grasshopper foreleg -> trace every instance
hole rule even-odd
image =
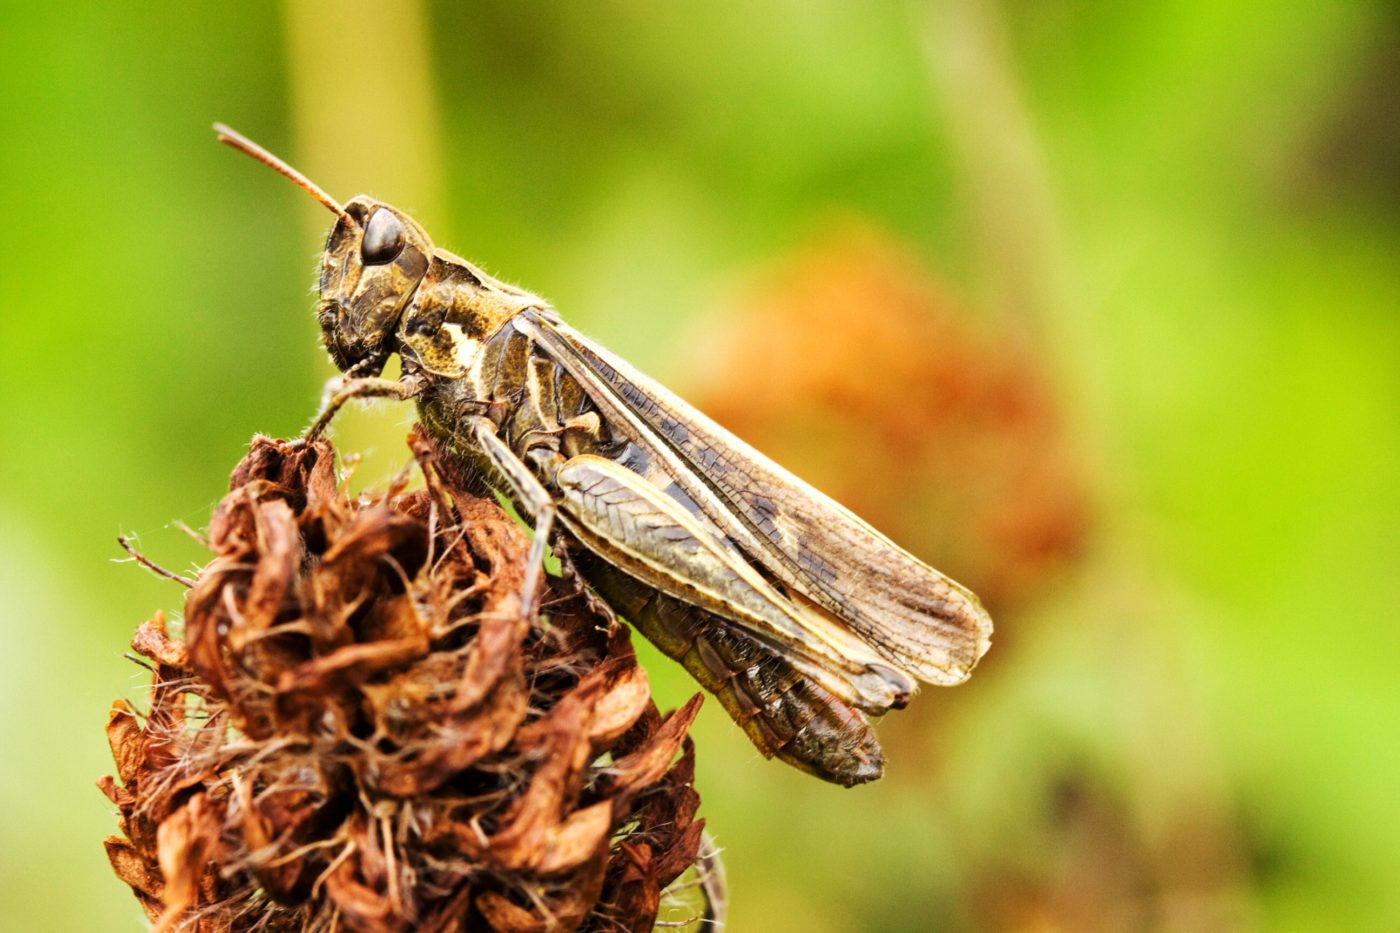
[[[321,411],[303,436],[303,441],[309,443],[319,437],[342,406],[351,399],[377,397],[407,400],[417,394],[421,388],[421,381],[412,377],[401,380],[393,380],[375,377],[345,380],[333,379],[328,383],[322,397]]]

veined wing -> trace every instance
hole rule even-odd
[[[922,681],[946,686],[963,681],[989,646],[993,623],[973,593],[903,550],[857,516],[695,410],[675,394],[564,323],[552,311],[531,309],[522,313],[530,335],[580,382],[606,416],[634,428],[634,440],[667,462],[683,489],[732,541],[799,596],[841,620],[887,660]]]
[[[578,540],[644,585],[725,618],[775,649],[790,663],[843,700],[874,714],[904,704],[916,687],[911,677],[895,668],[847,626],[828,613],[810,610],[764,578],[729,539],[715,532],[685,506],[642,475],[609,458],[584,453],[571,458],[557,468],[552,478],[560,493],[561,519]]]

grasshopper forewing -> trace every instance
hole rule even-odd
[[[945,686],[963,681],[989,646],[992,623],[972,593],[901,549],[849,511],[754,450],[653,380],[564,323],[543,299],[489,277],[473,264],[433,245],[423,228],[401,211],[362,195],[341,206],[280,160],[227,129],[219,137],[295,180],[337,215],[322,260],[318,314],[328,351],[346,377],[313,426],[318,432],[344,400],[367,395],[415,397],[423,423],[448,456],[511,498],[536,526],[535,574],[552,534],[590,588],[714,693],[761,751],[836,783],[852,785],[880,776],[883,758],[867,717],[905,705],[920,681]],[[403,360],[401,381],[376,378],[394,352]]]

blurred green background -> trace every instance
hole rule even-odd
[[[731,412],[762,409],[751,438],[823,484],[887,506],[872,518],[991,599],[997,644],[967,686],[927,693],[884,725],[888,778],[847,792],[761,760],[712,701],[696,727],[703,812],[726,854],[734,930],[1125,929],[1400,929],[1400,95],[1400,18],[1389,4],[888,2],[499,3],[6,4],[0,14],[0,347],[0,589],[5,647],[0,657],[0,925],[7,929],[138,930],[142,912],[108,870],[101,843],[114,818],[92,780],[111,770],[102,729],[111,699],[141,693],[144,672],[120,656],[133,628],[157,608],[179,609],[180,589],[116,559],[122,531],[163,564],[187,568],[199,551],[171,522],[202,526],[251,434],[295,434],[309,419],[328,374],[306,291],[330,215],[284,181],[214,143],[208,124],[222,119],[283,155],[340,198],[366,191],[414,212],[440,243],[551,299],[571,321],[665,381]],[[799,392],[802,438],[760,437],[785,411],[732,362],[758,346],[800,377],[805,356],[853,343],[827,316],[803,336],[802,296],[832,293],[862,327],[880,327],[885,267],[912,281],[903,326],[926,305],[943,340],[902,340],[899,367],[852,355],[853,379],[887,390],[886,403],[842,407],[851,390]],[[372,450],[362,481],[398,467],[407,408],[353,412],[336,432],[343,448]],[[1048,500],[1057,519],[1032,541],[988,537],[970,553],[966,528],[1001,508],[1013,523]],[[818,406],[854,435],[875,416],[885,473],[826,437]],[[994,369],[1023,416],[991,424],[966,388]],[[648,662],[664,705],[682,702],[692,685],[653,652]]]

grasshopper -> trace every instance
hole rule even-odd
[[[881,777],[884,757],[869,718],[906,705],[920,682],[949,686],[964,681],[989,646],[992,622],[973,593],[903,550],[851,512],[757,452],[662,386],[565,323],[544,299],[489,276],[475,265],[433,244],[425,230],[406,213],[363,194],[342,205],[284,162],[225,126],[215,125],[219,138],[291,179],[336,215],[320,266],[318,316],[328,354],[343,374],[307,434],[314,438],[347,400],[360,397],[415,399],[422,424],[447,455],[512,502],[535,529],[523,601],[532,613],[546,549],[553,541],[592,593],[683,666],[716,697],[761,752],[829,781],[849,787]],[[391,354],[400,356],[402,378],[388,381],[380,375]]]

